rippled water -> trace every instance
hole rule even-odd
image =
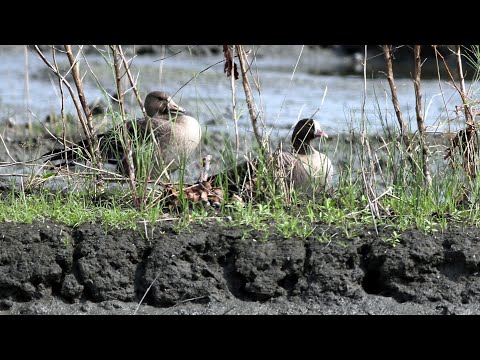
[[[333,134],[346,132],[352,129],[359,131],[364,83],[362,75],[339,76],[312,75],[312,67],[321,66],[322,58],[312,65],[312,60],[301,58],[294,73],[296,57],[263,56],[253,63],[253,68],[260,85],[260,91],[254,90],[255,101],[262,108],[267,127],[279,131],[279,135],[286,133],[298,118],[312,116],[319,120],[326,131]],[[208,67],[222,60],[224,56],[195,57],[186,51],[178,55],[158,62],[160,56],[146,55],[135,57],[132,68],[143,95],[152,90],[163,89],[176,94],[175,99],[207,127],[233,130],[231,81],[223,73],[223,62],[203,72]],[[28,87],[29,97],[27,99],[26,60],[24,51],[20,48],[13,51],[0,51],[0,120],[11,118],[18,122],[26,122],[29,117],[42,121],[50,113],[60,113],[60,99],[57,80],[35,53],[28,52]],[[443,131],[460,126],[462,121],[446,121],[455,119],[455,106],[462,103],[453,86],[437,80],[425,80],[421,83],[426,122],[430,131]],[[381,116],[391,126],[396,126],[396,119],[390,97],[390,91],[385,76],[377,74],[376,79],[367,80],[366,110],[369,131],[375,132],[382,128]],[[102,85],[110,92],[114,87],[114,77],[105,60],[97,55],[87,55],[91,72],[82,58],[80,68],[85,77],[85,89],[87,100],[92,101],[102,96],[102,92],[91,73],[93,71]],[[416,130],[414,89],[412,80],[407,78],[396,79],[400,103],[405,118],[410,120],[411,128]],[[251,128],[241,82],[236,80],[237,112],[240,116],[239,125],[247,131]],[[61,66],[67,67],[66,59],[58,53],[58,60]],[[68,98],[66,105],[68,111],[74,112],[72,103]],[[139,114],[139,110],[133,106],[130,111]]]

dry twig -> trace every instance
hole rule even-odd
[[[407,133],[407,126],[403,118],[400,108],[398,99],[397,90],[394,79],[393,70],[391,49],[389,45],[382,45],[386,61],[387,69],[387,78],[391,89],[392,101],[397,118],[400,127],[401,135],[404,144],[406,148],[408,153],[410,153],[410,142]]]
[[[420,144],[422,151],[423,174],[425,183],[429,186],[431,186],[432,182],[431,176],[429,171],[428,158],[426,139],[426,129],[425,122],[423,116],[421,100],[422,100],[421,91],[421,49],[420,45],[415,45],[414,48],[415,66],[414,85],[415,91],[416,105],[417,125],[420,132]]]
[[[467,176],[476,177],[476,165],[478,161],[477,151],[478,145],[476,129],[476,125],[474,121],[474,116],[470,108],[468,98],[465,91],[464,79],[462,67],[460,46],[457,44],[456,51],[458,73],[460,80],[460,88],[456,83],[454,78],[447,64],[445,59],[438,50],[436,45],[432,45],[437,55],[441,58],[447,72],[453,85],[461,97],[464,109],[464,113],[466,126],[464,130],[459,131],[452,140],[451,145],[448,149],[444,159],[449,159],[451,164],[453,165],[453,151],[459,148],[463,159],[463,167]]]
[[[258,125],[258,117],[259,115],[256,111],[254,107],[254,103],[248,78],[247,73],[247,63],[245,50],[243,45],[235,45],[236,50],[239,58],[241,68],[242,76],[242,81],[245,93],[250,116],[254,133],[259,146],[264,150],[265,146],[262,135],[260,133]]]

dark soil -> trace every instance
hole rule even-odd
[[[378,236],[374,229],[362,229],[355,238],[347,239],[337,228],[321,226],[306,240],[296,238],[286,239],[273,231],[267,235],[248,228],[234,228],[214,222],[203,225],[192,225],[189,229],[178,232],[169,225],[145,231],[105,230],[98,224],[86,224],[73,229],[63,225],[45,222],[32,224],[0,223],[0,307],[3,314],[133,314],[143,297],[137,314],[480,314],[480,230],[476,228],[454,229],[432,235],[413,230],[402,233],[399,244],[394,248],[384,241],[391,236],[390,229],[379,229]]]

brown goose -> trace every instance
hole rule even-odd
[[[295,124],[292,136],[292,151],[290,152],[283,149],[281,145],[273,154],[263,161],[262,167],[268,167],[277,186],[281,186],[286,193],[293,188],[301,191],[307,194],[324,190],[332,183],[333,171],[333,166],[331,160],[325,155],[319,152],[311,146],[310,142],[314,139],[320,137],[329,137],[326,133],[322,131],[318,122],[312,119],[303,119]],[[246,190],[251,192],[254,187],[258,187],[258,175],[260,167],[260,160],[257,158],[241,163],[236,168],[227,170],[228,185],[229,191],[235,193],[242,193]],[[224,182],[223,174],[212,175],[213,180],[220,177]]]
[[[201,127],[196,119],[184,114],[185,110],[174,102],[167,92],[157,91],[148,94],[145,100],[145,109],[148,117],[129,121],[126,126],[134,147],[148,143],[156,143],[152,160],[154,164],[151,176],[159,176],[166,166],[170,172],[179,168],[181,164],[197,147],[201,139]],[[111,130],[98,136],[101,152],[107,162],[117,165],[120,172],[126,174],[125,155],[120,134],[121,125]],[[88,142],[83,139],[70,150],[56,149],[44,155],[49,157],[47,161],[63,160],[62,166],[68,163],[72,165],[74,160],[79,160],[78,148],[87,148]],[[152,133],[155,141],[152,141]]]

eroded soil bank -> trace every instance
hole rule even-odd
[[[105,230],[98,224],[85,224],[73,229],[63,225],[46,222],[31,224],[0,223],[0,306],[3,314],[338,314],[480,314],[480,230],[476,228],[457,228],[428,235],[414,230],[401,233],[399,244],[394,248],[384,241],[392,236],[390,229],[379,228],[378,236],[373,228],[357,230],[353,238],[347,238],[339,228],[320,225],[306,241],[298,238],[287,239],[276,233],[264,234],[248,228],[235,228],[215,222],[202,225],[192,225],[189,229],[178,232],[169,224],[146,231]],[[143,303],[136,311],[143,296]]]

